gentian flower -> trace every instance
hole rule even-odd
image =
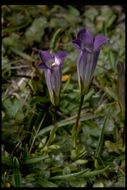
[[[78,48],[79,53],[77,61],[77,68],[78,80],[82,96],[86,91],[87,91],[90,83],[92,79],[93,75],[97,62],[100,51],[102,45],[108,41],[108,39],[106,36],[99,34],[94,37],[89,30],[85,29],[82,29],[78,32],[77,37],[75,40],[73,40],[74,45]]]
[[[54,106],[57,106],[59,102],[59,97],[61,84],[62,74],[62,67],[64,63],[64,58],[66,57],[67,53],[62,51],[60,51],[54,54],[51,54],[47,51],[42,51],[42,49],[39,53],[40,57],[42,62],[38,65],[38,68],[43,69],[45,76],[46,82],[48,89],[51,101]]]

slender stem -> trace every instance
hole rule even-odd
[[[51,144],[54,139],[57,128],[56,122],[56,118],[57,108],[58,107],[54,106],[54,110],[53,119],[53,125],[54,125],[50,132],[49,138],[46,144],[48,146]]]
[[[84,96],[85,95],[81,95],[80,104],[79,103],[79,108],[77,116],[76,122],[72,130],[72,137],[74,148],[76,146],[76,142],[77,138],[80,128],[79,122],[80,120],[81,109],[83,104]]]
[[[81,111],[82,105],[83,105],[84,95],[82,95],[80,101],[80,103],[77,117],[75,128],[78,132],[80,128],[80,127],[79,123]]]

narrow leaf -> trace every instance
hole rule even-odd
[[[102,148],[104,137],[104,131],[106,124],[107,119],[109,114],[108,113],[105,117],[104,123],[102,127],[101,133],[99,138],[98,143],[95,154],[95,157],[98,158],[100,154]]]
[[[18,160],[15,156],[13,159],[13,176],[15,187],[21,187],[21,178],[20,165]]]

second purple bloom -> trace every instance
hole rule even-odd
[[[44,70],[44,71],[46,82],[48,89],[51,101],[54,106],[57,106],[59,102],[59,97],[61,84],[62,74],[62,67],[64,63],[64,58],[66,57],[67,53],[62,51],[60,51],[54,54],[51,54],[47,51],[42,51],[42,49],[39,53],[40,57],[42,62],[38,65],[39,68]]]
[[[99,34],[94,37],[89,30],[85,29],[81,29],[78,33],[77,37],[73,42],[77,48],[78,48],[79,52],[77,63],[77,67],[78,79],[81,92],[82,95],[87,91],[93,75],[97,62],[100,51],[102,45],[108,41],[108,39],[106,36]]]

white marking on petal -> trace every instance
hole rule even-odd
[[[55,57],[55,65],[60,65],[60,59],[57,57]]]
[[[57,66],[59,65],[55,62],[51,64],[53,65],[51,66]]]

